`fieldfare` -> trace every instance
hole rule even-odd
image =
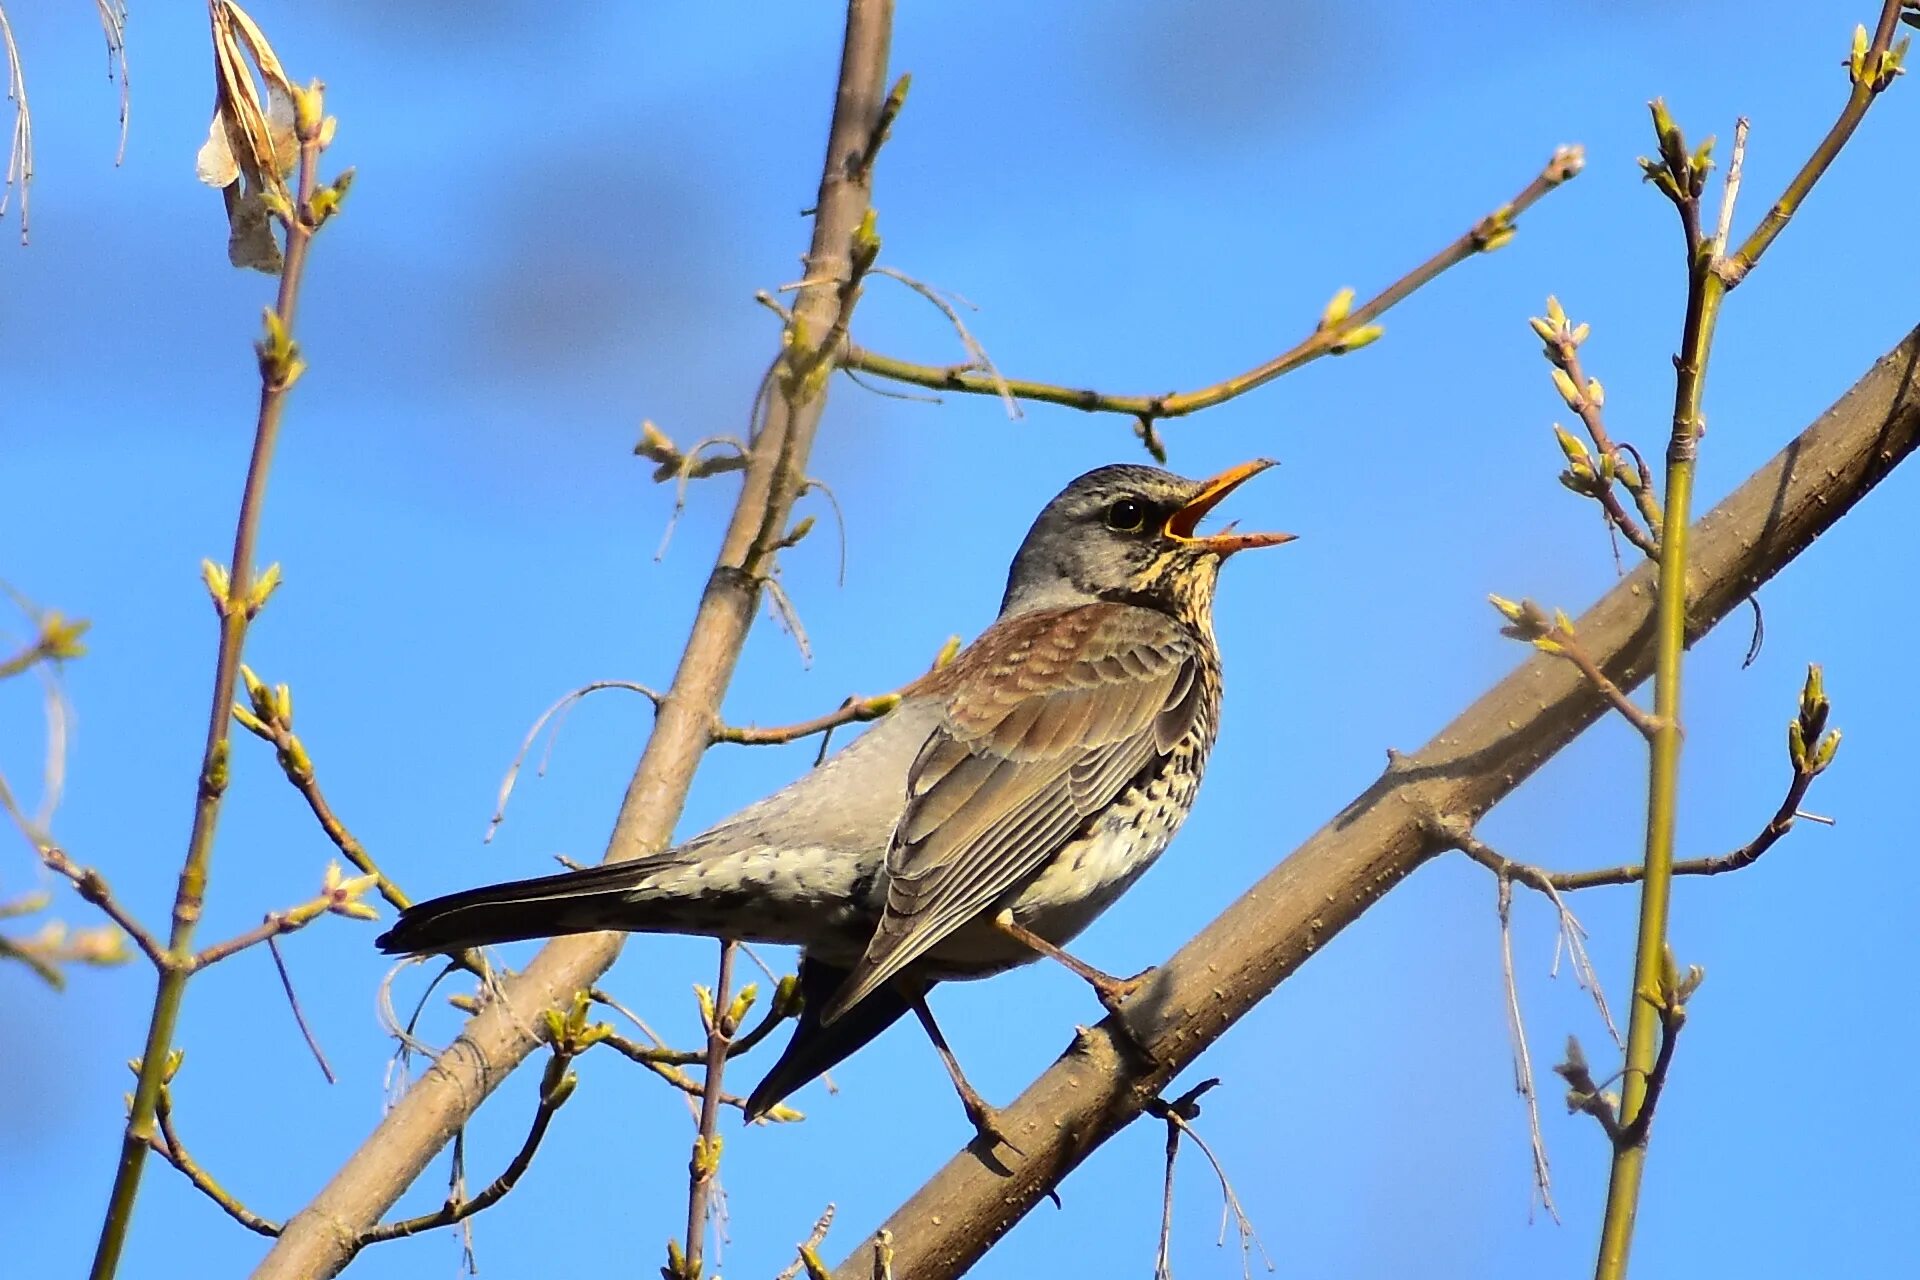
[[[1198,522],[1240,483],[1272,464],[1257,459],[1200,482],[1140,465],[1108,465],[1077,478],[1042,510],[1013,561],[999,618],[962,654],[903,689],[900,704],[858,739],[792,784],[676,847],[639,859],[457,893],[410,907],[377,943],[388,952],[441,952],[536,937],[604,930],[680,933],[799,945],[802,1010],[792,1041],[746,1105],[752,1119],[913,1011],[931,1036],[979,1133],[997,1140],[992,1111],[965,1080],[926,1008],[925,993],[937,981],[981,978],[1051,955],[1091,982],[1110,1009],[1139,981],[1112,978],[1060,950],[1152,865],[1190,811],[1217,728],[1222,674],[1210,614],[1219,567],[1234,552],[1288,542],[1288,533],[1196,532]]]

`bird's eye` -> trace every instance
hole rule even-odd
[[[1139,533],[1145,528],[1148,512],[1147,505],[1138,499],[1120,499],[1109,506],[1105,514],[1105,523],[1110,530],[1123,533]]]

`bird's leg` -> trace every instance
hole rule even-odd
[[[1084,962],[1016,921],[1010,910],[1002,910],[993,917],[992,923],[996,928],[1040,954],[1056,960],[1091,985],[1103,1006],[1125,1025],[1122,1002],[1140,988],[1149,970],[1128,978],[1117,978]]]
[[[923,991],[910,996],[911,1006],[941,1059],[959,1096],[966,1114],[978,1136],[992,1146],[996,1144],[1004,1145],[1018,1154],[1025,1155],[1008,1137],[998,1123],[998,1110],[987,1103],[968,1080],[927,1005]]]

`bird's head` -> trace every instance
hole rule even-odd
[[[1013,561],[1002,613],[1098,600],[1130,602],[1160,608],[1197,622],[1206,618],[1219,568],[1225,558],[1243,549],[1277,545],[1294,539],[1292,534],[1224,531],[1202,536],[1196,529],[1202,518],[1244,481],[1274,464],[1261,458],[1236,466],[1205,480],[1190,480],[1157,468],[1125,464],[1101,467],[1075,479],[1041,511]]]

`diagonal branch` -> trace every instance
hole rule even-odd
[[[1516,218],[1549,192],[1578,174],[1585,162],[1581,148],[1570,146],[1557,149],[1544,169],[1509,202],[1488,214],[1461,236],[1357,308],[1348,310],[1352,291],[1343,292],[1315,330],[1291,348],[1245,372],[1190,392],[1162,395],[1122,395],[1001,376],[998,370],[976,362],[957,366],[920,366],[849,344],[840,355],[840,368],[930,388],[1057,404],[1087,412],[1110,412],[1129,416],[1148,426],[1155,421],[1185,416],[1229,401],[1323,356],[1357,349],[1380,336],[1375,322],[1381,315],[1452,267],[1481,252],[1496,250],[1513,237]]]
[[[825,382],[801,379],[786,393],[772,393],[712,575],[700,602],[682,659],[615,822],[606,857],[618,862],[658,849],[669,840],[761,597],[773,547],[788,526],[825,401]],[[300,1280],[336,1273],[351,1257],[350,1243],[398,1198],[494,1088],[533,1051],[539,1041],[521,1017],[592,985],[619,953],[619,936],[602,934],[561,939],[543,948],[522,974],[504,985],[505,995],[467,1023],[454,1051],[442,1055],[307,1207],[294,1216],[256,1273],[260,1280]],[[890,0],[855,0],[849,5],[838,85],[805,272],[812,284],[800,292],[794,315],[813,334],[831,333],[846,302],[835,282],[850,274],[853,236],[871,205],[869,153],[884,100],[893,8]]]
[[[1182,949],[1129,1000],[1125,1034],[1109,1019],[1083,1035],[999,1117],[1025,1155],[997,1151],[1003,1169],[962,1151],[909,1198],[888,1222],[897,1273],[919,1280],[949,1280],[965,1271],[1072,1169],[1139,1113],[1174,1076],[1369,906],[1438,850],[1421,813],[1452,812],[1476,819],[1608,710],[1602,695],[1564,660],[1540,654],[1512,672],[1415,755],[1398,757],[1387,773]],[[1817,421],[1693,528],[1687,632],[1702,635],[1845,514],[1920,443],[1920,330],[1914,331]],[[1650,564],[1633,572],[1577,622],[1594,659],[1624,688],[1634,687],[1651,669]],[[842,1280],[867,1280],[872,1252],[864,1245],[834,1273]]]

